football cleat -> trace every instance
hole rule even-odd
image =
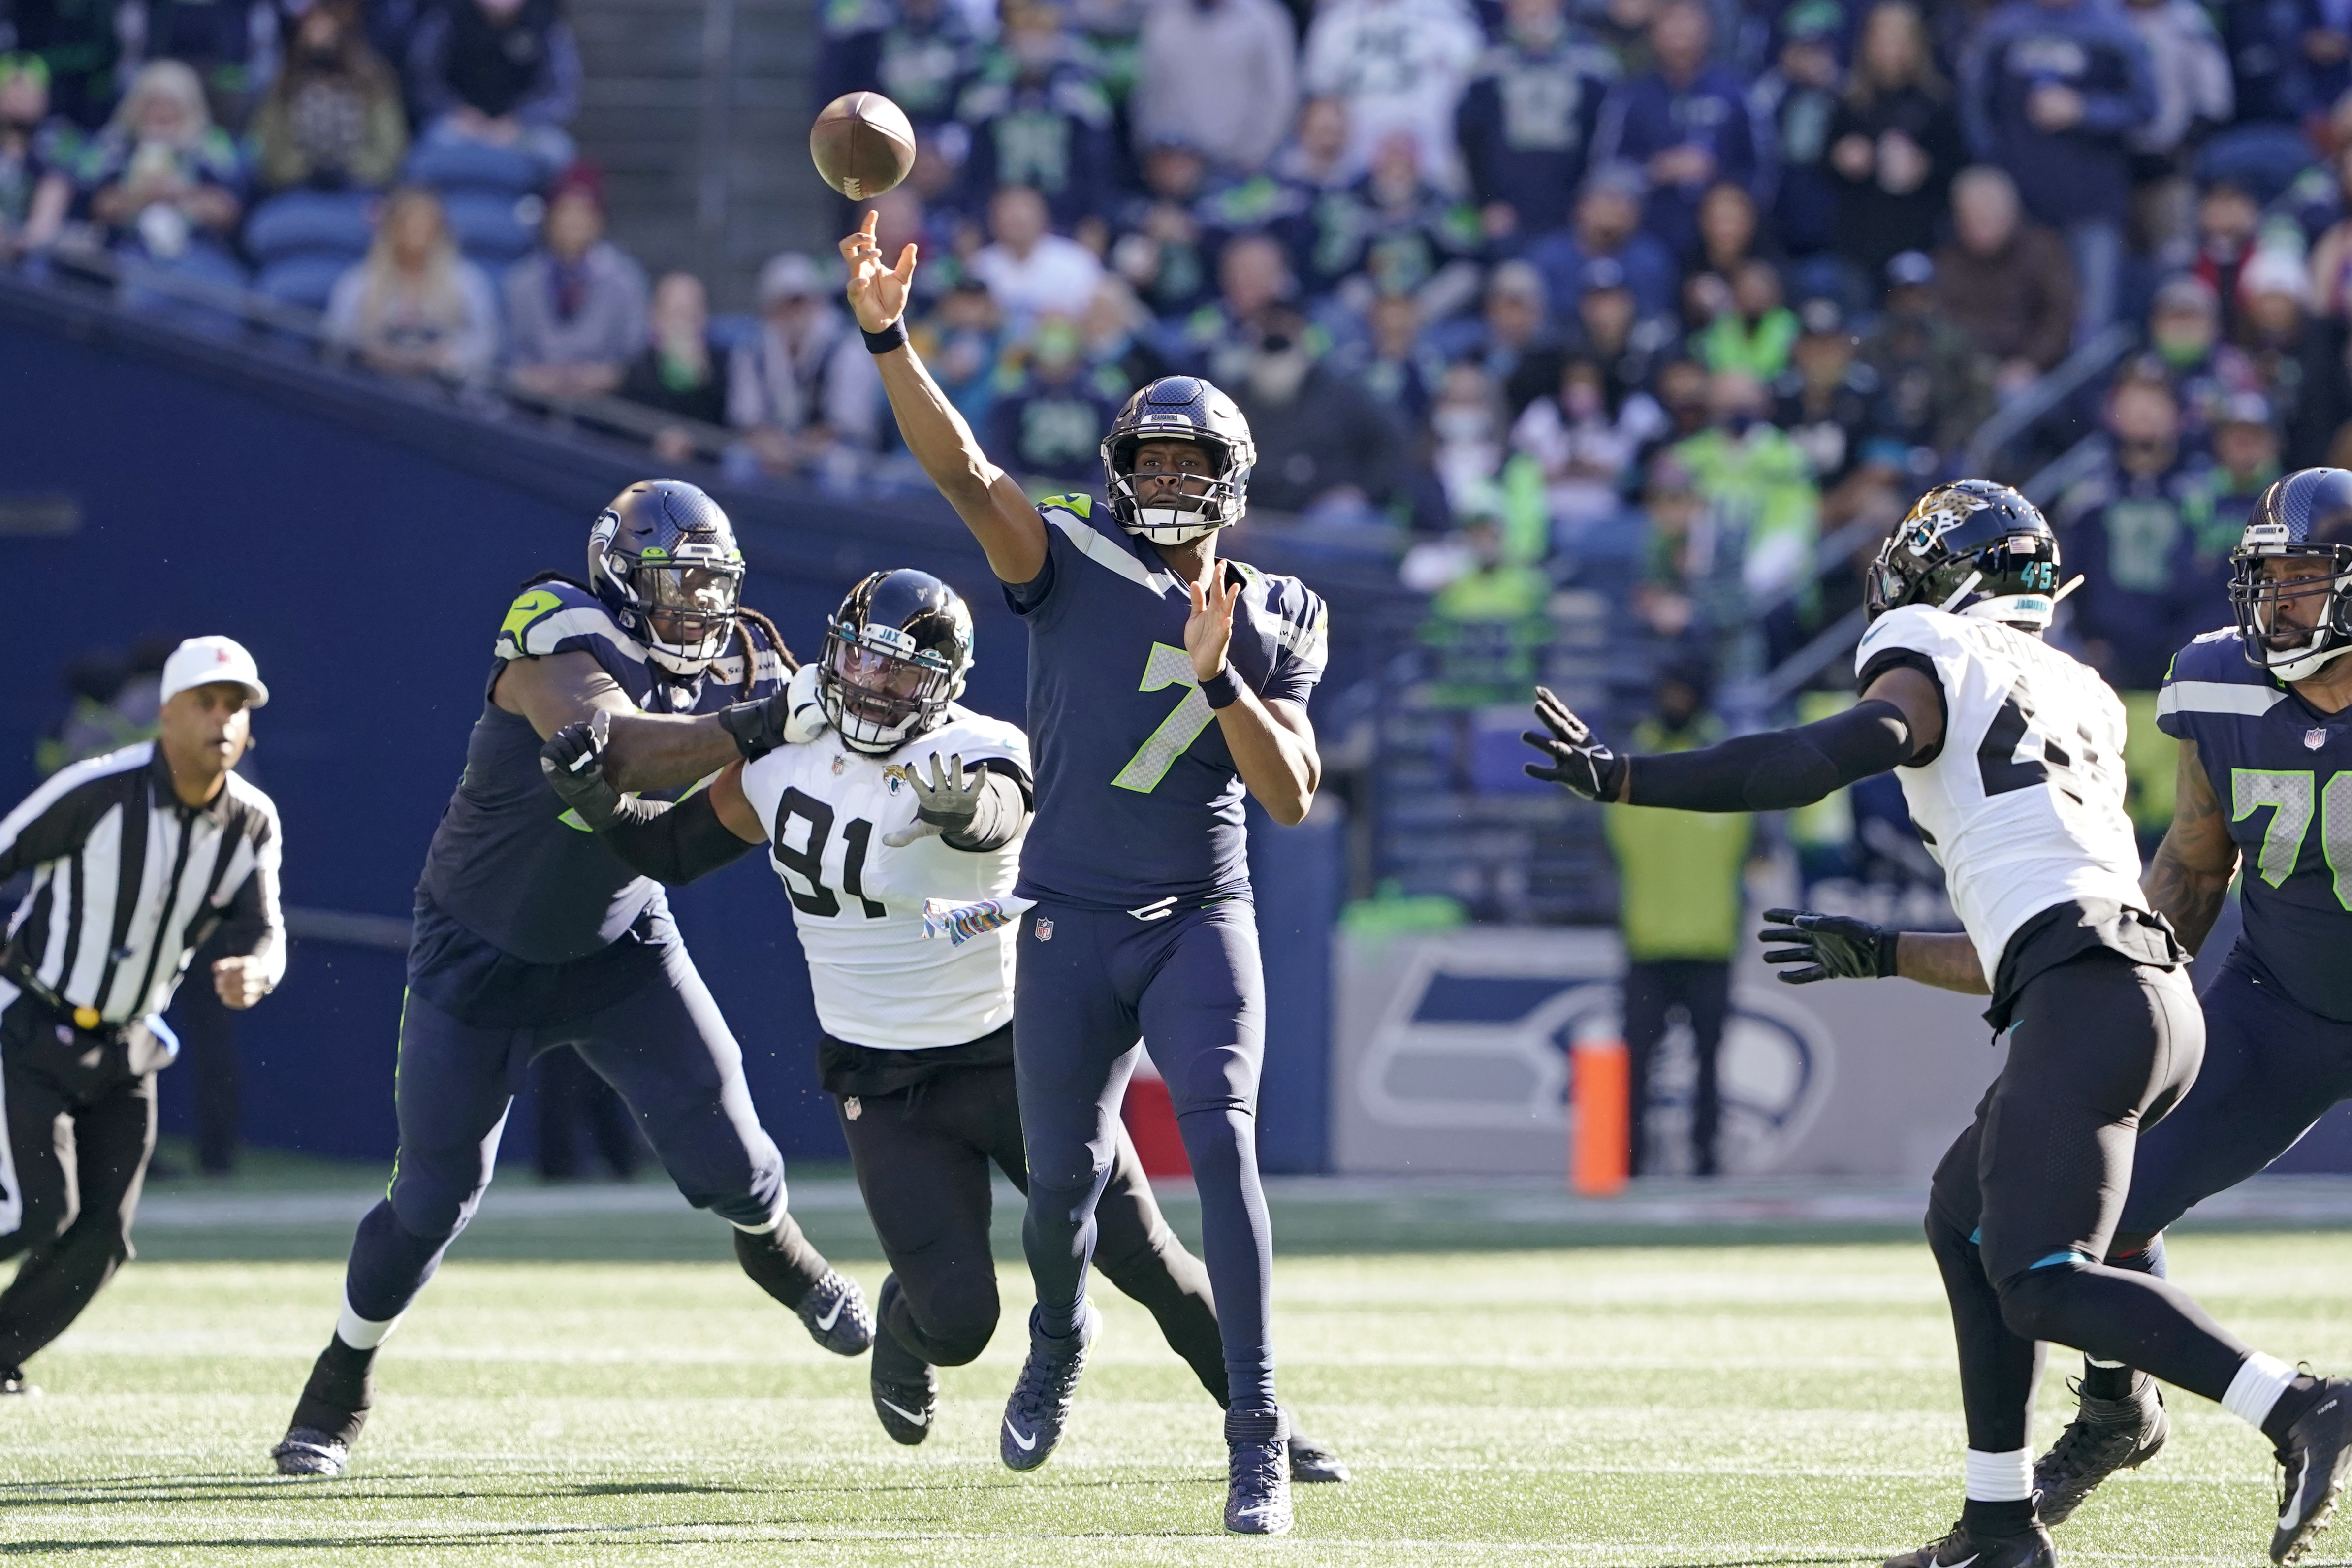
[[[1330,1447],[1294,1431],[1288,1442],[1288,1473],[1292,1482],[1306,1484],[1349,1482],[1352,1478],[1349,1468]]]
[[[866,1352],[874,1341],[873,1318],[857,1283],[830,1268],[823,1278],[812,1286],[793,1310],[818,1346],[840,1356],[854,1357]]]
[[[2069,1379],[2080,1400],[2078,1412],[2051,1448],[2035,1463],[2033,1477],[2039,1517],[2044,1525],[2055,1526],[2067,1521],[2095,1489],[2116,1470],[2138,1468],[2162,1449],[2169,1435],[2168,1418],[2155,1379],[2141,1373],[2133,1394],[2117,1399],[2082,1395],[2080,1380]]]
[[[2293,1563],[2305,1552],[2313,1538],[2329,1522],[2339,1503],[2347,1471],[2352,1468],[2352,1379],[2320,1379],[2313,1406],[2293,1423],[2276,1455],[2284,1469],[2278,1522],[2269,1551],[2273,1563]]]
[[[1224,1529],[1231,1533],[1253,1535],[1281,1535],[1293,1528],[1294,1516],[1290,1494],[1291,1463],[1288,1415],[1278,1414],[1277,1430],[1268,1437],[1229,1438],[1229,1489],[1223,1515]]]
[[[1037,1331],[1034,1310],[1031,1318],[1031,1349],[1006,1407],[1000,1431],[1000,1454],[1005,1466],[1017,1471],[1033,1470],[1046,1462],[1062,1437],[1087,1355],[1099,1331],[1100,1317],[1089,1300],[1081,1300],[1076,1333],[1066,1338],[1045,1336]]]
[[[2056,1568],[2054,1548],[2046,1530],[2038,1521],[2023,1533],[2011,1536],[1980,1535],[1970,1531],[1964,1521],[1956,1523],[1948,1534],[1925,1547],[1887,1559],[1884,1568]]]
[[[9,1367],[0,1370],[0,1397],[11,1396],[39,1397],[43,1391],[38,1385],[29,1382],[21,1367]]]
[[[901,1343],[888,1328],[888,1313],[901,1289],[895,1275],[886,1278],[879,1295],[869,1373],[870,1391],[877,1415],[889,1437],[905,1446],[920,1445],[929,1436],[937,1409],[938,1371]]]
[[[348,1444],[317,1428],[298,1426],[289,1429],[283,1439],[269,1452],[279,1475],[296,1477],[338,1478],[347,1469],[350,1451]]]

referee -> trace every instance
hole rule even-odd
[[[158,737],[61,769],[0,821],[0,884],[27,870],[33,879],[0,951],[0,1258],[26,1254],[15,1280],[0,1297],[0,1394],[33,1394],[21,1364],[64,1331],[131,1253],[130,1229],[155,1134],[155,1076],[177,1050],[161,1018],[194,952],[218,931],[226,955],[212,965],[211,984],[226,1007],[247,1009],[275,987],[286,965],[278,884],[281,838],[274,804],[231,771],[249,745],[249,712],[268,700],[250,654],[226,637],[184,641],[163,666]]]

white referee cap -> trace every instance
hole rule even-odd
[[[251,694],[248,706],[257,709],[267,704],[269,697],[251,654],[239,643],[225,636],[208,636],[184,640],[166,660],[162,673],[159,700],[167,701],[184,690],[213,682],[228,681],[245,686]]]

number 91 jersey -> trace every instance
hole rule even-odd
[[[996,1031],[1012,1017],[1015,931],[1009,925],[958,944],[924,938],[923,905],[930,897],[965,902],[1010,895],[1016,880],[1022,837],[994,852],[953,849],[935,834],[893,848],[884,839],[916,821],[915,794],[892,770],[917,770],[928,779],[930,756],[1012,771],[1028,786],[1030,764],[1026,737],[1013,725],[950,704],[945,724],[911,741],[888,758],[849,750],[830,729],[808,743],[779,747],[742,771],[744,794],[768,831],[770,863],[784,884],[809,966],[816,1012],[825,1031],[838,1039],[877,1049],[915,1049],[966,1044]]]
[[[2341,1023],[2352,1018],[2352,712],[2321,714],[2245,658],[2235,629],[2200,636],[2174,657],[2158,698],[2158,727],[2179,740],[2192,742],[2242,858],[2241,899],[2245,928],[2231,963],[2251,959],[2260,976],[2305,1010]]]
[[[2009,940],[2032,915],[2074,900],[2104,900],[2142,909],[2137,844],[2126,809],[2123,763],[2126,716],[2118,698],[2092,669],[2035,637],[1993,621],[1910,605],[1882,615],[1866,631],[1855,656],[1861,688],[1892,667],[1912,667],[1936,679],[1946,709],[1944,741],[1928,761],[1897,769],[1910,813],[1930,853],[1946,872],[1948,894],[1991,984]]]

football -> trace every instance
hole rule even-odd
[[[907,177],[916,160],[916,138],[908,117],[895,102],[878,93],[860,90],[845,94],[827,105],[815,121],[810,135],[811,155],[820,175],[835,190],[853,200],[869,199],[892,188]]]

